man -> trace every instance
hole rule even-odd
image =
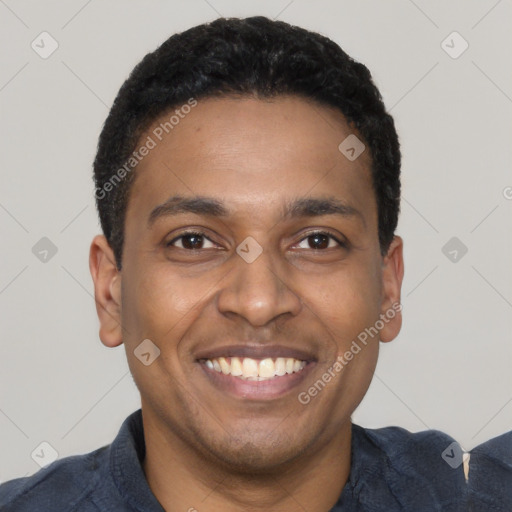
[[[397,133],[367,69],[347,56],[336,44],[316,33],[256,16],[248,19],[220,19],[173,36],[138,64],[120,90],[101,133],[94,168],[97,204],[104,235],[93,238],[90,260],[102,342],[110,348],[124,343],[130,368],[141,395],[141,410],[128,417],[113,444],[87,455],[59,460],[30,478],[5,483],[0,490],[0,505],[5,511],[46,510],[233,511],[467,511],[467,469],[453,439],[437,430],[413,434],[396,427],[372,430],[352,424],[350,417],[368,390],[378,357],[379,343],[393,341],[401,327],[400,291],[403,277],[402,239],[395,235],[400,197],[400,155]],[[446,451],[459,462],[448,464],[442,454]]]

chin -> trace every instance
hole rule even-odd
[[[269,429],[257,435],[247,432],[239,437],[227,436],[222,441],[217,443],[210,441],[208,445],[210,454],[227,469],[242,474],[254,475],[258,474],[268,475],[274,471],[280,470],[302,454],[309,443],[305,440],[302,442],[283,433],[271,437],[272,430]]]

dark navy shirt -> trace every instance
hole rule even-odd
[[[473,512],[512,512],[512,431],[483,443],[470,451],[470,456],[468,489],[469,493],[469,504],[468,511]]]
[[[502,463],[507,470],[488,487],[484,485],[493,474],[499,472],[495,464],[500,464],[500,441],[490,446],[481,445],[473,454],[477,462],[476,473],[483,472],[481,485],[476,485],[471,494],[461,465],[453,468],[441,455],[455,441],[446,434],[433,430],[416,433],[397,427],[368,429],[352,424],[352,460],[349,478],[338,501],[331,512],[385,512],[405,511],[418,512],[468,512],[470,493],[474,499],[474,512],[482,510],[512,512],[512,508],[495,508],[493,502],[505,506],[512,504],[509,487],[508,497],[503,494],[503,502],[493,501],[510,479],[512,464],[511,458]],[[85,455],[68,457],[58,460],[30,477],[12,480],[0,486],[0,510],[4,512],[23,512],[27,511],[48,512],[109,512],[136,511],[155,512],[164,510],[150,490],[141,465],[145,455],[142,418],[140,409],[126,419],[112,444]],[[489,508],[479,508],[483,502]],[[510,437],[502,442],[511,442]]]

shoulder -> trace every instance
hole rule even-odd
[[[442,452],[452,444],[459,445],[452,437],[447,434],[437,430],[428,430],[417,432],[411,432],[401,427],[387,427],[374,429],[366,428],[357,425],[353,425],[353,431],[357,432],[360,436],[372,443],[375,447],[379,448],[386,453],[389,458],[400,457],[401,460],[408,459],[416,459],[419,457],[435,458],[436,462],[442,461]]]
[[[92,502],[91,495],[105,479],[108,473],[108,457],[109,447],[104,447],[84,455],[67,457],[56,461],[29,477],[15,479],[0,485],[0,510],[7,512],[13,511],[20,512],[36,510],[42,512],[60,510],[72,510],[97,511],[98,509]]]
[[[498,511],[512,510],[512,431],[487,441],[477,446],[470,451],[468,483],[471,503],[475,510]]]
[[[485,458],[490,460],[501,461],[505,467],[507,467],[512,470],[512,430],[489,440],[477,446],[470,451],[472,456],[478,455],[480,457]]]
[[[400,427],[389,427],[374,429],[366,428],[353,424],[352,429],[353,436],[352,453],[355,468],[351,478],[360,502],[372,502],[377,495],[389,510],[440,511],[446,512],[462,510],[465,499],[466,485],[462,463],[463,451],[459,444],[449,435],[437,430],[427,430],[414,433]]]

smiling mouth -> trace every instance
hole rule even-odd
[[[228,375],[247,381],[259,381],[272,380],[287,375],[299,373],[306,367],[307,361],[289,357],[266,358],[258,359],[247,357],[217,357],[212,359],[201,359],[199,362],[214,371],[221,374]]]

